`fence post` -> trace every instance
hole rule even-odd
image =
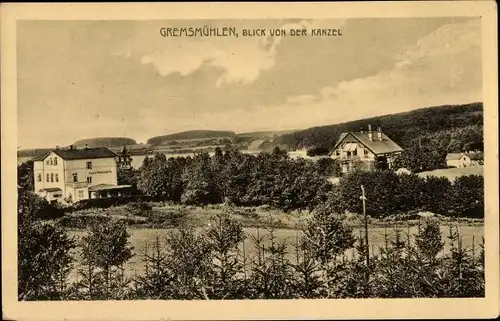
[[[363,185],[361,185],[361,188],[362,194],[360,197],[362,201],[363,207],[364,222],[365,228],[365,234],[366,254],[366,262],[368,269],[370,265],[369,245],[368,232],[368,221],[366,211],[366,201],[365,190]]]

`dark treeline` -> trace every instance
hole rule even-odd
[[[358,131],[362,128],[367,129],[369,124],[382,127],[384,133],[404,148],[408,148],[419,143],[419,139],[422,144],[430,145],[443,149],[448,152],[457,152],[475,149],[482,150],[483,136],[483,103],[473,103],[464,105],[448,105],[421,109],[409,112],[364,119],[338,124],[311,128],[281,136],[276,140],[276,144],[287,146],[294,149],[307,148],[311,146],[329,148],[333,147],[341,133],[347,131]]]
[[[135,200],[141,197],[145,200],[168,201],[179,204],[201,206],[212,204],[230,203],[239,206],[268,206],[285,211],[302,210],[311,210],[327,202],[335,205],[337,210],[361,213],[360,186],[364,185],[367,190],[369,215],[377,217],[422,210],[444,215],[475,217],[483,217],[484,197],[484,180],[482,176],[459,176],[453,183],[443,177],[434,177],[422,178],[415,174],[398,175],[391,171],[378,170],[373,172],[358,170],[341,178],[339,185],[334,185],[329,181],[330,177],[340,175],[340,168],[337,161],[327,158],[316,161],[301,159],[290,159],[286,152],[276,148],[270,153],[262,153],[257,156],[244,154],[230,148],[225,151],[217,148],[215,155],[211,157],[206,153],[200,153],[192,157],[167,158],[164,154],[159,153],[150,158],[145,158],[143,165],[137,170],[118,170],[118,184],[131,184],[135,191]],[[425,170],[439,163],[441,155],[416,148],[415,157],[406,157],[408,168]],[[33,190],[33,171],[31,162],[18,165],[18,186],[26,190]],[[73,209],[99,206],[106,207],[118,203],[114,200],[96,199],[84,204],[80,203],[74,205]],[[398,159],[398,163],[406,160]]]
[[[398,175],[394,172],[378,170],[372,172],[359,170],[342,177],[338,185],[333,185],[328,179],[333,175],[338,175],[339,165],[332,159],[322,159],[316,162],[301,159],[295,160],[288,157],[286,153],[276,148],[272,153],[263,153],[257,156],[243,154],[233,150],[222,152],[219,148],[213,157],[205,153],[201,153],[191,158],[167,158],[161,154],[145,159],[142,167],[137,171],[120,174],[121,183],[137,185],[138,193],[149,198],[188,205],[201,206],[209,204],[229,203],[239,206],[258,206],[265,205],[285,211],[300,210],[312,210],[325,203],[330,203],[340,212],[348,211],[361,214],[360,186],[364,185],[367,191],[369,216],[378,217],[415,211],[429,211],[443,215],[483,217],[484,180],[482,176],[461,176],[452,183],[445,177],[434,177],[422,178],[415,174]]]
[[[276,149],[271,153],[262,153],[257,156],[244,154],[230,149],[224,152],[217,148],[215,154],[212,158],[206,153],[200,153],[193,157],[167,158],[162,154],[157,154],[152,158],[146,158],[142,166],[136,174],[131,176],[136,182],[139,192],[144,195],[188,205],[203,205],[229,202],[236,205],[249,206],[267,205],[285,210],[302,209],[312,209],[320,203],[325,201],[327,192],[332,188],[327,178],[339,172],[339,167],[333,160],[327,159],[317,162],[290,159],[284,151]]]

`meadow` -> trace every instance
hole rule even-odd
[[[484,171],[483,166],[472,166],[474,167],[456,168],[436,169],[436,170],[421,172],[417,174],[419,177],[426,178],[430,176],[441,177],[445,177],[451,181],[454,181],[458,177],[470,175],[476,175],[483,176]]]
[[[284,242],[286,246],[286,256],[290,261],[295,263],[296,259],[295,247],[303,235],[302,229],[292,228],[310,216],[306,214],[301,218],[297,215],[293,216],[289,215],[281,223],[275,222],[276,226],[288,226],[289,228],[243,227],[246,238],[239,246],[239,256],[245,256],[247,260],[256,256],[255,249],[251,238],[268,235],[271,229],[279,242]],[[129,242],[133,249],[134,256],[125,264],[125,276],[131,277],[144,274],[144,266],[143,255],[146,248],[151,246],[158,238],[161,242],[167,237],[169,232],[176,228],[146,228],[130,226],[128,230],[130,234]],[[389,224],[379,220],[370,219],[370,224],[368,229],[370,249],[372,255],[380,254],[381,250],[385,247],[386,237],[388,242],[394,241],[398,230],[403,241],[408,241],[408,234],[412,241],[418,230],[418,220],[390,223],[391,227],[382,227]],[[440,229],[444,246],[443,254],[449,253],[450,245],[445,239],[449,236],[450,226],[456,231],[457,227],[462,237],[463,246],[479,255],[480,246],[484,232],[482,221],[448,221],[442,220]],[[201,225],[208,226],[210,220],[217,211],[204,210],[197,208],[191,210],[190,220],[198,225],[198,232],[202,229]],[[351,218],[350,225],[353,225],[353,235],[358,236],[364,236],[364,231],[361,226],[360,217]],[[255,220],[242,220],[240,216],[232,216],[245,225],[262,225],[255,223],[259,221],[264,225],[262,218]],[[68,234],[77,238],[85,234],[84,230],[76,229],[70,229]],[[352,259],[354,249],[350,249],[345,252],[346,258]],[[270,246],[268,238],[264,240],[264,246]],[[71,280],[77,276],[73,274]]]

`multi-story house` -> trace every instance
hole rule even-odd
[[[126,185],[120,187],[117,182],[117,164],[116,159],[117,155],[106,147],[78,149],[72,146],[68,149],[61,149],[57,148],[40,157],[33,159],[34,163],[34,185],[36,193],[50,202],[63,202],[70,203],[92,198],[117,194],[118,196],[124,188],[131,187]]]
[[[339,161],[343,173],[349,172],[354,169],[359,165],[366,169],[371,170],[377,168],[384,168],[391,169],[394,158],[404,150],[381,131],[380,126],[375,133],[371,129],[371,125],[369,125],[368,131],[352,132],[346,132],[341,134],[330,155],[334,159]]]

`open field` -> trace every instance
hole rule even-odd
[[[125,272],[128,277],[143,273],[142,256],[147,245],[155,242],[158,237],[161,243],[172,229],[155,229],[139,228],[130,230],[131,237],[129,239],[131,244],[134,248],[134,257],[125,265]],[[458,228],[463,238],[463,245],[471,249],[473,243],[477,255],[479,252],[479,246],[482,242],[483,230],[483,226],[459,226]],[[369,240],[372,253],[378,254],[383,247],[385,242],[384,233],[387,232],[388,240],[394,240],[395,236],[395,230],[389,228],[371,227],[369,230]],[[294,246],[302,234],[299,230],[289,229],[276,229],[275,233],[277,240],[287,242],[289,260],[294,263],[295,257]],[[251,236],[265,235],[269,232],[261,228],[245,228],[244,231],[247,236],[244,242],[240,247],[240,253],[245,252],[247,259],[254,256],[255,250],[253,246]],[[442,225],[441,230],[445,244],[445,251],[449,251],[450,246],[446,238],[449,234],[448,226]],[[414,235],[417,230],[416,226],[406,228],[401,228],[402,238],[406,240],[407,234]],[[69,233],[74,236],[82,235],[84,231],[78,231],[74,230]],[[359,236],[363,231],[357,228],[354,231],[354,235]],[[349,249],[346,253],[347,258],[352,256],[353,251]],[[265,240],[265,244],[269,244],[269,240]]]
[[[311,218],[311,214],[307,212],[299,212],[285,213],[279,210],[251,207],[249,208],[235,208],[231,216],[241,224],[247,237],[240,247],[240,253],[246,253],[247,260],[255,255],[255,249],[252,243],[252,238],[269,234],[267,227],[273,226],[277,240],[287,242],[289,259],[294,263],[295,257],[294,246],[302,235],[300,228]],[[129,226],[131,236],[129,240],[134,249],[134,256],[126,265],[126,275],[130,277],[143,272],[142,257],[147,244],[155,243],[157,236],[162,244],[169,232],[176,228],[147,228],[140,224]],[[407,235],[414,235],[418,230],[419,221],[415,219],[403,221],[386,220],[369,218],[369,240],[372,253],[378,254],[385,245],[385,238],[383,234],[387,233],[389,241],[394,240],[397,229],[401,232],[402,239],[407,241]],[[445,244],[444,250],[449,251],[450,245],[447,241],[450,226],[457,227],[463,238],[463,246],[471,248],[474,243],[476,255],[479,253],[479,246],[482,242],[483,230],[483,221],[478,219],[461,219],[457,220],[440,216],[442,239]],[[209,224],[216,214],[221,212],[221,206],[194,207],[178,205],[170,205],[162,206],[158,205],[152,208],[160,217],[164,214],[165,218],[180,210],[185,211],[185,220],[195,226],[200,231]],[[353,235],[358,236],[363,235],[363,216],[356,214],[347,214],[346,221],[353,229]],[[121,216],[125,217],[124,207],[119,206],[107,209],[83,211],[77,215],[102,215],[106,213],[116,217]],[[78,237],[83,234],[83,230],[69,229],[70,235]],[[352,256],[353,250],[349,250],[345,253],[348,258]],[[265,244],[269,244],[269,240],[265,239]],[[139,218],[147,219],[145,217],[135,216]]]
[[[441,169],[430,171],[418,173],[418,175],[424,178],[430,176],[445,177],[452,181],[454,181],[457,177],[461,176],[472,175],[478,175],[483,176],[483,166],[476,166],[472,167],[458,168],[453,168]]]

